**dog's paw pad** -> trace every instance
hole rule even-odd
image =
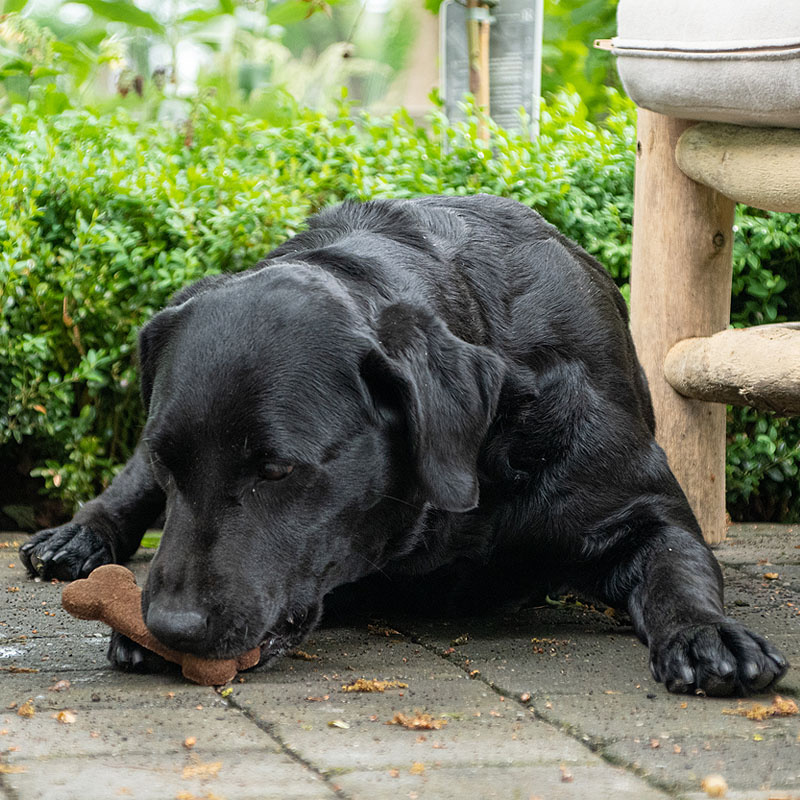
[[[655,678],[664,683],[669,691],[677,693],[702,693],[715,696],[754,694],[763,691],[782,677],[788,668],[788,662],[777,649],[762,637],[750,631],[742,625],[728,618],[715,623],[692,625],[681,629],[662,644],[655,643],[651,649],[651,669]]]
[[[87,576],[95,567],[110,562],[112,558],[110,547],[90,528],[81,524],[71,522],[61,526],[41,531],[35,535],[20,547],[20,558],[31,576],[49,580],[54,579],[69,581]]]
[[[143,647],[117,631],[112,631],[111,637],[107,653],[107,657],[112,666],[125,672],[154,673],[164,672],[176,667],[155,653]]]

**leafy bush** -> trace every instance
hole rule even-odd
[[[537,143],[493,128],[491,146],[479,140],[476,119],[451,128],[438,112],[426,128],[415,123],[402,111],[386,118],[352,117],[345,104],[334,119],[302,110],[290,126],[272,127],[262,120],[227,116],[198,100],[187,123],[171,129],[138,122],[123,112],[99,117],[86,110],[68,110],[45,118],[17,105],[0,122],[0,466],[41,475],[47,493],[71,507],[101,490],[132,451],[142,420],[135,369],[135,331],[179,287],[206,274],[249,267],[302,225],[306,215],[346,198],[487,192],[513,197],[541,211],[554,224],[598,257],[626,292],[630,253],[635,133],[632,105],[609,91],[607,119],[594,125],[577,96],[562,96],[544,109]],[[737,515],[797,519],[800,508],[797,474],[798,424],[738,410],[731,415],[731,456],[728,475],[731,508]],[[798,231],[795,217],[739,211],[735,258],[735,321],[770,321],[798,312]]]

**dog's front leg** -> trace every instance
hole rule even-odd
[[[96,567],[109,562],[123,563],[135,552],[147,527],[154,522],[164,508],[165,496],[155,480],[149,462],[145,445],[140,443],[134,454],[109,487],[97,498],[83,505],[70,522],[58,527],[40,531],[20,547],[20,557],[30,574],[47,579],[72,580],[86,576]]]
[[[788,669],[787,661],[773,645],[738,622],[726,616],[723,609],[722,578],[718,563],[705,543],[691,532],[675,525],[665,525],[655,530],[629,528],[605,554],[604,562],[614,564],[604,578],[601,592],[612,604],[626,602],[637,634],[649,646],[651,669],[655,678],[665,684],[668,690],[678,693],[700,692],[712,695],[748,694],[762,691],[779,679]]]

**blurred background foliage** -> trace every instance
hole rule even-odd
[[[451,126],[433,94],[425,116],[397,109],[402,76],[433,56],[419,47],[420,31],[430,26],[439,0],[390,0],[207,0],[138,0],[0,0],[0,392],[0,524],[35,528],[60,520],[107,484],[132,450],[142,421],[135,364],[136,330],[177,288],[210,272],[246,269],[302,225],[307,214],[347,198],[486,192],[513,197],[536,209],[600,260],[628,296],[636,110],[618,90],[615,68],[607,53],[593,50],[591,42],[614,34],[615,0],[545,0],[541,134],[531,142],[523,118],[519,135],[491,126],[491,142],[480,140],[476,115]],[[728,509],[735,519],[800,521],[800,422],[734,408],[729,411],[727,479]],[[800,222],[797,217],[738,207],[734,250],[733,323],[747,325],[800,318]]]
[[[423,55],[413,50],[421,22],[438,11],[441,0],[413,0],[206,0],[139,0],[0,0],[0,104],[37,101],[42,112],[52,113],[69,106],[90,104],[96,109],[111,109],[130,95],[129,107],[156,115],[161,105],[167,117],[177,112],[165,99],[190,96],[204,89],[214,89],[218,104],[280,120],[297,105],[330,110],[344,84],[355,102],[368,108],[386,99],[394,80]],[[591,48],[594,38],[613,35],[617,0],[545,0],[542,86],[545,96],[570,86],[581,95],[592,115],[604,114],[604,86],[617,84],[616,70],[608,53]]]

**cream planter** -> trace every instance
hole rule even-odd
[[[618,37],[597,46],[605,46],[617,56],[617,65],[625,90],[637,105],[663,114],[682,118],[761,126],[800,127],[800,0],[661,0],[657,3],[644,0],[620,0],[618,8]]]

